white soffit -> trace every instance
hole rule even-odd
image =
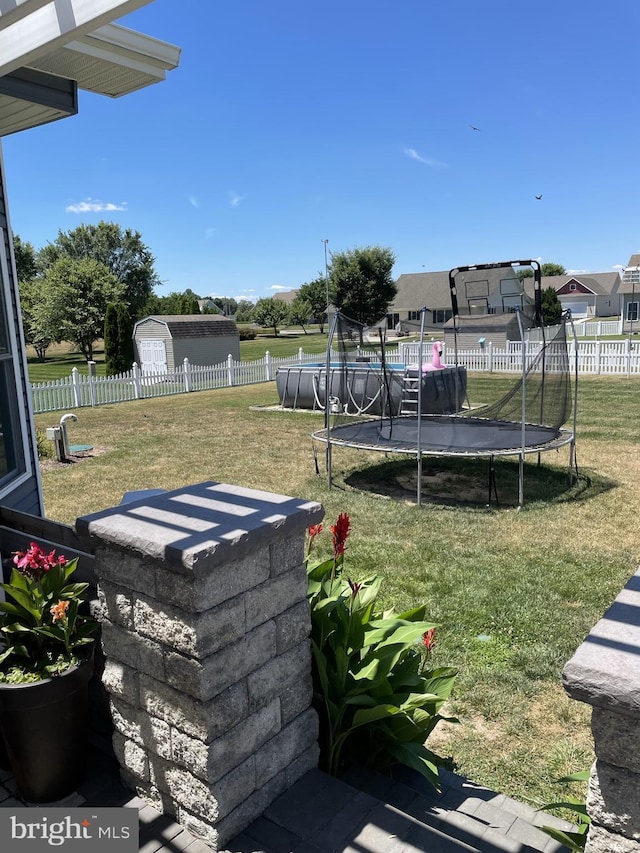
[[[46,3],[41,0],[0,0],[0,77],[22,66],[30,65],[32,61],[70,41],[148,4],[151,0],[50,0]]]
[[[111,23],[72,41],[50,53],[30,62],[28,67],[77,81],[78,88],[113,97],[119,97],[165,79],[166,72],[179,66],[180,48]]]

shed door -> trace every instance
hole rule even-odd
[[[142,374],[163,374],[167,373],[167,361],[165,343],[163,340],[143,340],[139,342],[139,346]]]

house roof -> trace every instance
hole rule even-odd
[[[167,328],[172,338],[194,338],[218,336],[238,336],[237,326],[234,321],[221,315],[152,315],[136,323],[134,329],[134,335],[139,325],[153,321],[164,324]]]
[[[0,3],[0,137],[77,113],[77,88],[113,97],[119,97],[164,79],[167,71],[177,68],[181,49],[170,44],[111,23],[115,19],[147,4],[150,0],[16,0],[10,3]]]
[[[299,289],[292,289],[294,290],[276,292],[272,298],[280,300],[290,305],[299,294]]]
[[[628,262],[627,267],[636,267],[640,266],[640,253],[636,253],[631,256]]]
[[[449,282],[449,271],[403,274],[396,281],[398,291],[388,311],[415,311],[425,306],[431,310],[440,309],[451,309],[451,296]],[[464,310],[468,297],[489,297],[500,291],[500,282],[506,279],[516,279],[512,267],[492,269],[474,270],[459,273],[456,277],[456,288],[460,310]]]
[[[621,282],[620,275],[616,272],[608,272],[604,273],[568,274],[557,276],[542,276],[541,285],[542,291],[552,286],[557,292],[563,288],[572,281],[579,283],[596,295],[603,296],[609,296],[617,293]],[[529,296],[533,296],[534,286],[533,278],[526,278],[525,283],[525,290]]]

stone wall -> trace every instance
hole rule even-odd
[[[278,796],[317,762],[317,717],[311,706],[310,616],[307,601],[304,550],[306,528],[323,518],[321,504],[214,483],[202,484],[143,499],[77,520],[78,534],[92,538],[102,611],[102,640],[106,661],[103,682],[108,692],[115,726],[114,747],[121,764],[123,781],[160,810],[174,815],[183,826],[216,849],[256,818]]]
[[[570,697],[592,705],[592,730],[596,755],[596,760],[592,769],[587,800],[587,809],[592,821],[585,853],[640,853],[640,569],[631,579],[565,667],[563,675],[564,687]]]

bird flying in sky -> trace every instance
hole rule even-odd
[[[478,131],[481,129],[471,124],[468,126],[474,131]]]
[[[542,199],[542,195],[537,195],[535,196],[536,200],[540,200]]]

